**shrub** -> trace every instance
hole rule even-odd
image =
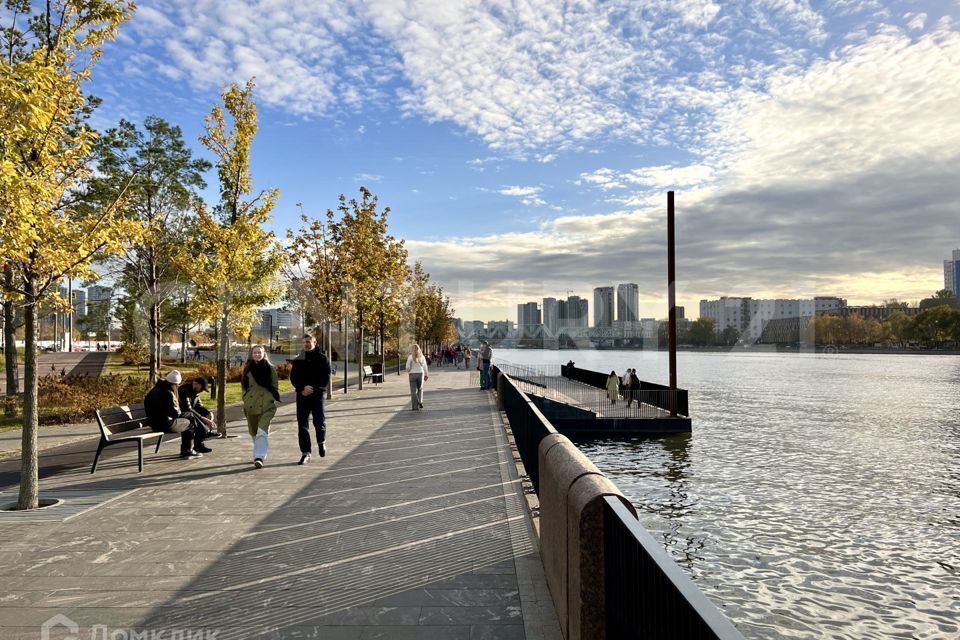
[[[85,422],[93,420],[95,410],[121,405],[125,405],[142,402],[152,385],[149,381],[129,376],[108,375],[99,377],[77,376],[59,376],[53,375],[39,379],[39,424],[59,424],[73,422]]]
[[[117,353],[121,355],[124,365],[133,365],[140,366],[148,363],[149,359],[149,350],[145,345],[129,342],[125,342],[117,349]]]
[[[206,379],[216,378],[216,365],[211,363],[203,362],[205,363],[200,364],[196,371],[198,376],[208,378]]]
[[[292,367],[290,362],[285,362],[276,366],[279,380],[289,380]]]

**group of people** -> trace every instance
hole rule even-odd
[[[213,451],[203,443],[209,438],[225,437],[225,433],[218,432],[214,414],[202,405],[199,394],[207,390],[207,380],[200,376],[183,385],[180,371],[171,371],[164,380],[158,381],[145,397],[144,402],[147,423],[152,430],[181,435],[180,457],[186,459],[196,458]],[[310,427],[312,419],[319,456],[326,456],[326,426],[324,402],[331,371],[329,359],[317,346],[315,338],[309,334],[304,336],[302,353],[291,360],[290,379],[296,393],[296,408],[300,457],[298,464],[303,465],[309,463],[313,450]],[[252,461],[255,468],[263,468],[268,454],[270,425],[276,413],[280,397],[277,369],[270,363],[263,345],[253,345],[241,373],[241,385],[243,393],[243,408],[252,444]]]
[[[622,377],[618,376],[615,371],[611,371],[606,383],[607,395],[613,405],[622,396],[627,402],[627,407],[630,407],[635,400],[639,407],[639,393],[641,389],[641,384],[636,372],[636,368],[628,368]]]
[[[200,394],[208,389],[208,379],[197,377],[184,384],[180,371],[171,371],[164,379],[157,382],[144,399],[147,424],[154,431],[179,434],[181,438],[180,457],[184,459],[198,458],[213,450],[203,443],[209,439],[226,437],[225,432],[218,432],[215,415],[202,404]],[[296,410],[300,456],[298,464],[303,465],[310,461],[313,450],[310,426],[312,421],[319,456],[326,456],[326,437],[325,400],[331,373],[330,359],[318,348],[316,339],[307,333],[303,340],[303,351],[291,361],[290,379],[296,393]],[[267,357],[266,349],[258,344],[251,348],[241,371],[241,385],[243,393],[243,408],[252,444],[252,461],[255,468],[263,468],[268,455],[270,427],[280,401],[278,372]],[[429,362],[418,345],[414,344],[406,361],[411,397],[411,409],[417,411],[423,409],[423,385],[429,378]],[[481,389],[489,388],[492,349],[487,341],[483,341],[477,355]],[[473,356],[470,348],[458,346],[439,358],[448,357],[448,361],[469,369]]]
[[[457,345],[455,346],[442,348],[433,354],[432,358],[428,359],[428,363],[434,364],[439,367],[454,365],[456,369],[470,369],[473,354],[469,347],[464,345]]]

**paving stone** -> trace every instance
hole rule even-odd
[[[328,404],[328,455],[300,467],[293,402],[283,402],[271,430],[271,448],[265,469],[252,469],[248,437],[213,441],[214,452],[197,461],[180,461],[175,455],[150,457],[142,475],[123,460],[109,458],[94,477],[78,466],[43,480],[44,490],[107,488],[132,492],[70,520],[39,525],[0,523],[0,638],[38,637],[39,625],[56,614],[66,615],[84,628],[155,630],[169,628],[219,630],[218,638],[311,638],[355,640],[363,638],[487,639],[540,638],[559,639],[559,630],[542,574],[536,543],[509,443],[489,395],[469,389],[469,373],[446,371],[431,374],[425,411],[408,411],[405,377],[387,376],[386,384],[338,396]],[[175,454],[175,442],[163,446]]]

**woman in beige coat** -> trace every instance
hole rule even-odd
[[[256,468],[262,468],[267,455],[270,424],[276,412],[279,399],[277,370],[267,359],[263,345],[256,345],[251,348],[249,357],[242,371],[241,384],[243,391],[243,406],[248,425],[248,431],[253,441],[253,463]]]

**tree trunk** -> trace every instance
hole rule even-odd
[[[327,355],[328,359],[332,364],[332,345],[331,324],[329,319],[325,319],[325,335],[324,337],[327,344]],[[327,398],[328,400],[332,399],[332,390],[333,384],[332,375],[328,378],[327,393]]]
[[[39,490],[37,436],[38,426],[38,379],[37,364],[36,319],[37,309],[34,295],[35,281],[31,276],[25,283],[25,291],[27,295],[25,302],[25,348],[24,367],[25,371],[21,453],[20,488],[17,509],[34,509],[38,508]]]
[[[385,321],[384,314],[381,312],[380,318],[379,335],[381,358],[381,374],[384,381],[385,381],[386,369],[385,341],[384,337],[385,329]]]
[[[149,347],[150,360],[149,363],[149,379],[152,385],[158,378],[159,372],[158,333],[159,311],[159,305],[155,302],[151,302],[148,319]]]
[[[5,414],[9,417],[15,416],[17,412],[19,389],[19,376],[16,345],[15,308],[13,301],[5,299],[3,306],[4,330],[4,346],[6,385]],[[12,272],[8,267],[5,271],[5,280],[7,289],[12,288],[13,282]]]
[[[187,335],[188,329],[186,326],[182,326],[181,329],[181,359],[180,357],[181,364],[186,364]]]
[[[219,335],[217,361],[217,425],[218,433],[224,438],[227,434],[225,407],[225,389],[229,349],[228,313],[224,312],[220,319]]]
[[[358,317],[359,318],[358,327],[358,342],[356,347],[358,358],[358,390],[363,390],[363,358],[364,354],[363,335],[363,313],[361,312]]]

